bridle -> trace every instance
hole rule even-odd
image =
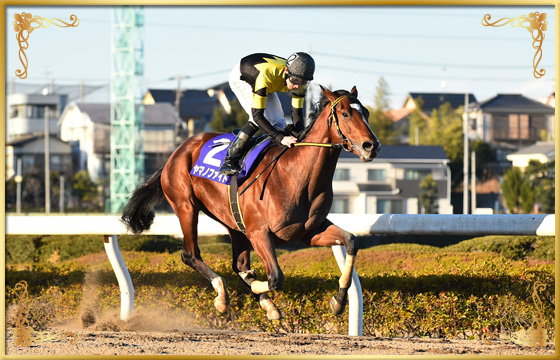
[[[326,144],[322,143],[312,143],[308,142],[294,143],[293,146],[316,146],[320,147],[341,148],[350,153],[355,146],[350,139],[347,138],[342,132],[339,125],[339,122],[335,108],[338,103],[344,99],[351,97],[348,95],[343,95],[332,101],[330,105],[331,109],[331,113],[327,119],[327,124],[329,132],[329,141],[331,142]],[[330,128],[333,121],[335,125],[339,136],[342,141],[339,143],[333,143],[330,133]]]

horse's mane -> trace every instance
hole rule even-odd
[[[320,96],[319,101],[314,104],[308,116],[308,124],[304,131],[300,134],[299,139],[300,140],[304,139],[315,123],[324,109],[330,102],[328,98],[321,92]],[[346,95],[349,96],[353,96],[350,92],[346,90],[337,90],[332,92],[338,97]]]

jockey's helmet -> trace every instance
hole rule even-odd
[[[295,76],[304,80],[305,82],[313,80],[313,76],[315,69],[315,63],[313,58],[308,54],[304,52],[296,52],[287,59],[286,64],[288,71],[289,75]]]

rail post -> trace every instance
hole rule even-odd
[[[129,320],[132,316],[134,309],[134,289],[131,277],[118,245],[117,235],[104,235],[104,246],[108,257],[118,282],[121,294],[121,307],[120,318],[124,321]]]
[[[355,267],[352,271],[352,280],[350,288],[348,290],[348,303],[349,315],[348,336],[362,336],[363,332],[363,298],[361,285]],[[342,272],[345,265],[346,251],[345,247],[341,245],[332,246],[332,250],[339,267]]]

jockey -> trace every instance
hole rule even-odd
[[[241,171],[240,161],[248,150],[248,141],[260,128],[277,142],[290,148],[298,140],[285,130],[286,124],[282,107],[276,92],[292,92],[292,119],[295,131],[300,133],[304,128],[303,113],[303,104],[309,81],[313,79],[315,64],[313,59],[309,54],[302,52],[296,52],[287,59],[264,53],[258,53],[246,56],[233,69],[229,77],[229,85],[243,108],[249,114],[249,121],[239,132],[229,148],[220,172],[226,175],[235,175]]]

